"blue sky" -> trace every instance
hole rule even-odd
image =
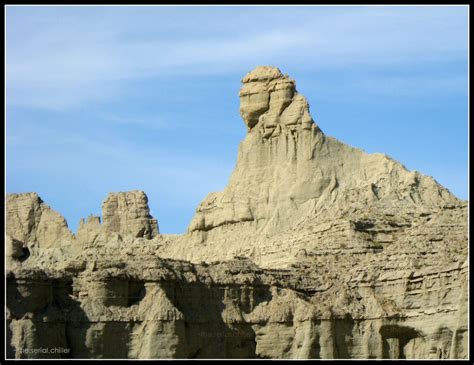
[[[6,14],[6,192],[36,191],[46,203],[65,216],[72,230],[76,231],[79,219],[90,214],[100,215],[102,202],[109,192],[141,189],[147,193],[152,213],[158,220],[162,233],[180,233],[185,231],[199,202],[210,192],[224,189],[235,163],[238,145],[247,132],[239,114],[238,93],[242,76],[259,64],[276,66],[296,80],[298,90],[309,99],[312,116],[325,133],[368,152],[384,152],[408,167],[432,176],[460,198],[468,198],[468,8],[464,6],[435,6],[241,7],[141,7],[7,6]]]

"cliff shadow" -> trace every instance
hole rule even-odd
[[[250,312],[256,304],[271,297],[270,289],[261,287],[256,293],[250,293],[247,287],[243,287],[239,285],[208,285],[201,283],[167,283],[163,288],[167,296],[173,304],[184,316],[186,351],[180,358],[232,358],[237,359],[256,358],[256,335],[251,323],[246,323],[241,314]]]
[[[12,274],[7,281],[7,299],[6,304],[10,317],[7,322],[6,336],[7,358],[16,359],[68,359],[74,357],[75,343],[71,343],[68,329],[71,321],[71,315],[76,315],[86,319],[78,301],[71,297],[72,291],[72,280],[56,280],[47,278],[27,280],[23,279],[17,280]]]
[[[416,338],[421,337],[420,333],[414,329],[410,327],[394,325],[385,325],[380,328],[380,334],[382,337],[382,358],[387,359],[406,359],[407,355],[405,352],[405,346],[412,340]]]
[[[334,352],[335,358],[342,359],[348,359],[352,358],[353,336],[353,332],[355,325],[355,321],[351,318],[345,318],[347,319],[335,320],[332,326],[334,342]]]

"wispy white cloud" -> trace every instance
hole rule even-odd
[[[459,75],[441,75],[438,77],[432,77],[432,75],[419,75],[399,76],[382,75],[368,76],[364,75],[345,80],[344,89],[359,90],[358,98],[372,98],[376,95],[384,97],[387,96],[392,97],[396,100],[407,100],[407,98],[425,98],[445,96],[458,97],[464,95],[467,99],[468,82],[467,78]],[[324,92],[327,97],[341,92],[341,85],[325,85]]]
[[[316,68],[379,67],[389,65],[463,57],[467,48],[467,12],[460,8],[431,8],[359,7],[329,11],[324,8],[290,8],[274,13],[274,8],[238,8],[237,15],[220,8],[196,9],[196,19],[193,19],[193,9],[186,9],[186,17],[175,10],[176,24],[172,27],[168,8],[132,8],[128,20],[125,12],[100,9],[96,12],[70,9],[64,15],[56,9],[32,14],[37,8],[7,8],[7,55],[6,59],[7,101],[13,105],[28,105],[41,108],[64,109],[121,97],[126,90],[128,81],[162,76],[172,72],[184,75],[224,73],[238,71],[261,63],[294,65],[301,69]],[[242,29],[236,29],[225,25],[226,19],[235,20],[236,16],[242,20]],[[183,31],[177,35],[168,31],[182,25]],[[194,22],[209,23],[200,30]],[[28,25],[36,28],[27,33]],[[24,23],[25,17],[31,21]]]
[[[163,119],[156,116],[139,116],[135,115],[135,116],[119,114],[108,111],[95,112],[93,116],[96,121],[100,121],[115,126],[129,126],[148,129],[149,130],[175,129],[178,127],[186,127],[182,123],[174,121],[168,120]]]
[[[93,185],[106,184],[109,190],[137,181],[146,181],[153,186],[152,191],[160,191],[160,194],[169,194],[184,200],[193,197],[193,201],[211,189],[223,189],[234,163],[219,156],[212,156],[202,153],[196,152],[191,155],[178,149],[164,149],[157,145],[149,145],[137,146],[136,141],[128,141],[124,138],[110,138],[104,141],[103,136],[79,135],[55,129],[45,128],[41,125],[33,123],[24,123],[23,128],[13,135],[7,133],[6,139],[10,147],[15,147],[7,157],[7,163],[12,173],[19,169],[27,169],[32,175],[66,176],[77,183]],[[34,155],[29,154],[31,146],[37,151]]]

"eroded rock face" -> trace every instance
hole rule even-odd
[[[46,205],[36,193],[12,194],[6,194],[7,218],[6,240],[7,256],[7,265],[20,265],[28,256],[30,261],[38,263],[44,260],[50,264],[58,260],[62,260],[81,253],[83,249],[92,246],[96,247],[106,244],[110,244],[137,239],[151,239],[159,234],[158,223],[150,214],[146,193],[138,191],[110,193],[103,203],[103,224],[100,217],[91,215],[86,219],[81,219],[76,236],[69,230],[65,218]]]
[[[22,262],[28,258],[30,254],[29,249],[21,242],[13,238],[8,234],[6,234],[5,239],[5,262],[7,267],[12,268],[18,267],[20,264]]]
[[[409,171],[401,164],[382,154],[368,154],[361,150],[353,148],[325,135],[316,125],[311,117],[306,99],[295,90],[295,82],[276,68],[264,66],[257,68],[246,75],[240,92],[241,114],[248,127],[248,134],[240,146],[236,167],[231,176],[229,183],[223,192],[211,193],[199,206],[189,228],[189,232],[205,232],[202,239],[211,239],[221,235],[220,231],[225,227],[246,222],[246,228],[238,228],[242,232],[246,230],[253,236],[258,232],[270,234],[287,229],[307,216],[340,216],[355,208],[395,206],[402,209],[415,209],[420,206],[440,207],[449,204],[457,204],[458,200],[432,178],[413,171]]]
[[[20,242],[25,246],[33,250],[38,249],[46,249],[52,247],[71,245],[73,239],[73,235],[68,228],[66,221],[61,215],[53,210],[41,200],[36,193],[25,193],[23,194],[7,194],[6,199],[6,233],[13,239]]]
[[[296,92],[294,80],[282,74],[278,68],[266,66],[260,66],[247,74],[242,80],[243,85],[239,93],[240,99],[240,113],[250,132],[257,124],[263,138],[277,137],[280,133],[282,129],[296,130],[300,127],[304,129],[311,129],[314,123],[309,112],[309,106],[304,96]]]
[[[245,75],[240,95],[241,113],[249,132],[240,146],[236,167],[224,192],[210,193],[200,205],[186,235],[159,235],[157,222],[150,214],[146,194],[140,191],[111,193],[102,204],[102,218],[93,215],[81,221],[76,237],[71,235],[63,218],[44,204],[36,194],[7,195],[6,261],[7,265],[7,358],[160,358],[409,359],[468,358],[468,260],[468,203],[457,198],[431,178],[409,170],[383,154],[368,154],[324,135],[312,119],[306,99],[296,91],[295,82],[276,68],[262,66]],[[20,349],[61,347],[68,352],[43,353],[25,352]]]
[[[134,237],[152,238],[159,233],[157,220],[151,217],[148,205],[148,199],[146,195],[143,191],[128,191],[130,192],[110,193],[102,205],[102,210],[103,224],[106,230],[119,233],[123,236],[130,235]]]
[[[261,269],[245,258],[210,264],[192,264],[182,261],[164,260],[136,245],[133,249],[137,254],[124,262],[122,249],[108,251],[109,258],[99,257],[95,250],[86,250],[81,257],[66,263],[62,271],[36,269],[32,271],[18,270],[8,275],[7,302],[10,308],[7,325],[10,336],[11,356],[17,348],[59,346],[70,350],[67,355],[56,354],[52,357],[97,358],[261,358],[315,359],[350,358],[360,359],[375,358],[462,358],[467,356],[467,303],[464,293],[467,285],[467,267],[452,265],[441,271],[393,271],[380,274],[381,265],[373,268],[373,273],[361,279],[352,274],[330,272],[331,263],[314,268],[295,268],[283,270]],[[38,356],[16,353],[17,358],[34,358]]]

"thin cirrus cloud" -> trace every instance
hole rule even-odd
[[[33,123],[25,123],[20,135],[7,136],[9,147],[17,149],[15,155],[17,163],[11,167],[13,172],[30,173],[38,177],[56,176],[72,180],[79,178],[82,184],[106,186],[110,189],[118,189],[128,184],[129,176],[136,176],[135,181],[143,181],[157,182],[162,194],[178,195],[184,200],[190,197],[194,199],[198,196],[202,198],[205,191],[195,190],[201,181],[205,181],[209,177],[216,180],[205,188],[222,186],[226,179],[222,180],[222,171],[227,175],[231,170],[234,164],[215,156],[190,155],[182,151],[173,151],[173,158],[169,157],[169,151],[155,145],[141,145],[123,138],[112,140],[104,140],[99,136],[83,136],[53,129],[44,128],[40,125]],[[31,154],[28,149],[33,140],[36,148],[36,154]],[[189,185],[193,185],[193,189],[188,189]],[[55,154],[59,149],[62,154]],[[85,175],[80,171],[87,172]]]
[[[268,33],[255,38],[220,41],[204,41],[197,43],[183,41],[177,44],[166,42],[139,42],[128,44],[108,44],[101,48],[91,45],[69,52],[62,52],[45,55],[34,55],[34,62],[14,58],[14,54],[7,62],[7,90],[10,104],[55,109],[64,109],[90,102],[106,100],[119,95],[121,87],[125,87],[127,81],[159,76],[178,69],[181,74],[201,74],[208,69],[212,72],[226,72],[214,66],[221,65],[228,67],[249,58],[256,52],[265,52],[270,56],[275,50],[290,49],[290,45],[294,46],[296,39],[288,39],[285,47],[284,37],[276,33]],[[276,47],[275,39],[279,40]]]
[[[306,14],[299,8],[279,9],[272,17],[271,8],[253,8],[238,7],[235,14],[225,8],[209,8],[208,14],[201,9],[196,19],[192,23],[192,10],[176,18],[185,31],[169,37],[170,24],[166,14],[180,14],[178,9],[155,7],[150,9],[134,8],[126,22],[123,9],[98,8],[96,12],[86,8],[76,14],[68,9],[65,16],[55,18],[44,9],[36,18],[27,8],[11,8],[12,16],[7,33],[6,79],[8,104],[60,110],[121,97],[126,90],[128,81],[163,76],[170,72],[178,72],[182,75],[226,73],[239,71],[245,65],[269,63],[278,58],[283,64],[296,65],[301,69],[318,67],[322,69],[348,67],[380,67],[407,62],[429,62],[432,58],[450,60],[466,53],[467,40],[459,36],[459,29],[465,26],[462,9],[454,8],[435,8],[424,9],[354,7],[344,11],[336,8],[332,13],[324,8],[312,8]],[[244,24],[238,32],[233,27],[223,25],[227,16],[229,23],[240,18]],[[39,21],[46,24],[27,37],[22,27],[36,26]],[[202,31],[196,22],[216,23],[217,32],[204,26]],[[20,23],[23,13],[29,16],[30,22]],[[146,37],[138,37],[141,31]]]

